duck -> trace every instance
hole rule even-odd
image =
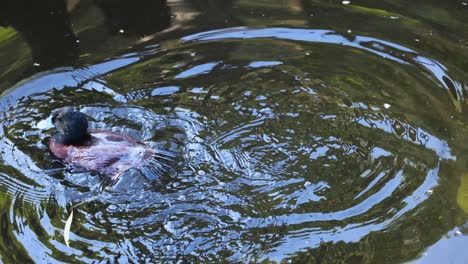
[[[87,171],[93,171],[109,177],[114,180],[120,177],[123,173],[132,169],[138,169],[142,171],[145,176],[151,175],[151,178],[160,176],[162,172],[167,171],[168,167],[167,163],[161,162],[159,158],[163,158],[169,160],[170,157],[162,152],[152,148],[142,142],[138,141],[127,135],[107,130],[90,130],[87,116],[83,113],[71,107],[55,110],[52,114],[52,122],[56,130],[49,143],[49,148],[53,155],[67,164],[75,168]]]

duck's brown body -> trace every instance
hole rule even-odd
[[[62,159],[67,163],[75,167],[90,171],[96,171],[115,179],[124,172],[132,168],[138,169],[147,164],[154,156],[156,152],[147,146],[133,139],[129,136],[110,131],[96,130],[88,130],[89,138],[84,144],[80,145],[61,144],[53,137],[50,142],[49,147],[53,154],[58,158]]]

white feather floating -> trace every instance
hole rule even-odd
[[[73,218],[73,211],[72,209],[71,213],[66,222],[64,230],[64,239],[67,246],[69,247],[69,243],[70,231],[71,225]]]

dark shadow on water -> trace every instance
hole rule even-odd
[[[34,63],[42,69],[50,68],[58,66],[73,65],[78,57],[79,51],[78,46],[77,37],[72,31],[70,19],[66,9],[65,2],[61,0],[33,1],[27,0],[3,0],[0,4],[0,26],[15,28],[22,36],[31,48]]]
[[[35,68],[29,69],[31,71],[44,70],[61,66],[74,66],[77,62],[80,52],[80,44],[79,37],[73,31],[69,12],[65,0],[49,0],[45,1],[23,0],[1,0],[0,5],[0,27],[12,27],[20,33],[30,48]],[[94,3],[101,11],[108,29],[112,34],[119,33],[125,36],[134,36],[141,37],[158,32],[167,28],[171,25],[171,13],[166,0],[158,0],[154,1],[148,0],[127,1],[115,0],[95,0]],[[78,1],[78,7],[82,1]]]
[[[163,30],[169,27],[171,23],[171,13],[166,0],[138,0],[134,1],[116,0],[94,0],[95,4],[100,8],[105,17],[106,25],[112,33],[121,33],[139,36],[146,36]]]

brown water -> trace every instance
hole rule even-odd
[[[0,229],[0,258],[3,263],[45,263],[94,262],[99,263],[210,262],[375,263],[467,263],[468,223],[467,107],[468,59],[468,2],[464,1],[302,1],[134,1],[51,1],[47,4],[31,1],[11,1],[0,8],[0,87]],[[144,172],[130,171],[113,184],[94,172],[84,172],[66,166],[52,156],[46,147],[54,129],[50,122],[51,111],[64,106],[75,106],[90,117],[91,127],[118,131],[176,155],[170,171],[160,177],[163,187],[147,179]],[[65,223],[74,205],[69,248],[64,241]]]

